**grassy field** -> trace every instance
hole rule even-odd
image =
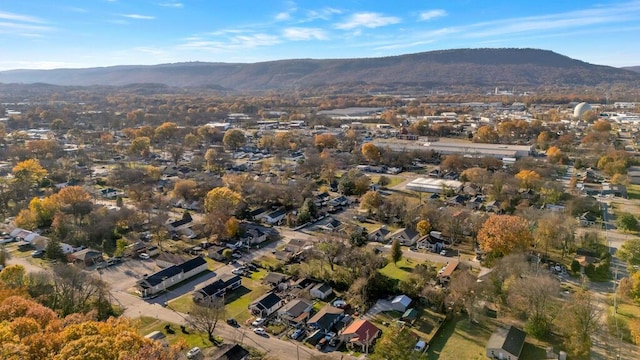
[[[640,199],[640,185],[629,184],[627,187],[627,194],[629,199]]]
[[[406,324],[417,337],[429,343],[434,336],[441,322],[445,320],[445,315],[436,313],[426,309],[418,309],[419,314],[417,319],[411,324],[406,322]],[[383,331],[388,328],[385,324],[393,324],[400,319],[403,313],[396,311],[391,311],[389,312],[379,313],[372,319]]]
[[[458,317],[446,322],[438,334],[432,339],[428,353],[428,359],[442,359],[440,360],[452,359],[456,360],[461,359],[469,360],[482,359],[486,359],[486,353],[485,346],[493,330],[493,327],[485,324],[470,324],[466,318]]]
[[[389,188],[392,188],[400,184],[405,180],[403,177],[399,176],[387,175],[382,175],[386,177],[390,180],[390,183],[385,187]],[[371,183],[376,184],[377,184],[381,176],[379,175],[370,175]]]
[[[406,280],[410,277],[413,270],[418,263],[414,260],[403,258],[396,264],[394,264],[391,262],[384,267],[385,268],[380,269],[380,273],[390,278],[399,280],[400,281]]]
[[[179,340],[184,340],[190,349],[191,348],[197,346],[203,349],[213,346],[208,340],[206,334],[194,331],[188,328],[186,333],[182,332],[179,324],[170,323],[164,322],[152,317],[142,317],[134,320],[137,324],[138,332],[142,335],[146,335],[154,331],[160,331],[166,336],[165,340],[170,344],[172,344]],[[173,334],[167,333],[164,328],[166,324],[170,324],[174,332]]]

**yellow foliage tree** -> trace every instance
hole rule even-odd
[[[362,154],[366,159],[375,163],[376,163],[380,160],[381,156],[381,152],[379,148],[375,145],[372,143],[366,143],[362,145]]]
[[[418,222],[416,226],[416,229],[421,236],[424,236],[428,234],[431,230],[431,225],[429,221],[427,220],[422,220]]]
[[[43,168],[40,164],[38,160],[32,159],[28,159],[18,163],[13,167],[12,172],[16,180],[23,183],[31,185],[40,183],[48,174],[47,170]]]
[[[553,163],[557,163],[561,162],[564,156],[562,152],[559,148],[555,146],[552,146],[547,149],[546,154],[549,161]]]
[[[516,174],[514,177],[520,181],[522,187],[527,188],[533,188],[541,178],[539,174],[535,171],[531,170],[522,170]]]
[[[483,224],[477,235],[477,239],[480,247],[483,251],[500,256],[506,255],[516,250],[523,250],[528,248],[531,244],[533,240],[531,232],[527,220],[519,216],[507,215],[491,215]]]

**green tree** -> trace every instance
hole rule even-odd
[[[227,248],[223,250],[222,255],[225,259],[230,260],[232,259],[233,251],[233,250]]]
[[[390,256],[393,263],[397,265],[397,262],[401,260],[402,256],[402,251],[400,242],[397,239],[392,242],[391,248],[391,252]]]
[[[240,147],[245,144],[246,140],[244,133],[238,129],[232,129],[225,132],[223,139],[223,143],[228,147],[232,149],[236,149]]]
[[[377,343],[375,349],[375,353],[371,355],[371,359],[378,360],[385,360],[389,359],[398,360],[412,360],[424,358],[426,356],[422,356],[414,351],[414,347],[416,343],[416,338],[408,327],[396,325],[392,325],[388,330],[384,332],[382,336]]]
[[[45,248],[45,257],[48,259],[53,260],[66,261],[66,255],[64,254],[59,241],[58,241],[54,239],[49,239]]]
[[[638,225],[638,221],[636,217],[632,214],[624,212],[617,216],[616,223],[616,227],[626,232],[633,231],[637,229]]]
[[[616,256],[628,263],[631,266],[640,265],[640,238],[631,238],[624,242],[621,247],[616,253]]]
[[[116,240],[116,248],[114,252],[114,257],[119,257],[124,256],[125,251],[127,246],[128,246],[128,242],[125,238],[121,238]]]

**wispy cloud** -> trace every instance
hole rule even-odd
[[[7,12],[0,12],[0,33],[5,34],[12,34],[27,37],[41,37],[43,33],[53,30],[55,29],[47,25],[45,21],[39,18],[31,16]]]
[[[284,37],[290,40],[296,41],[313,40],[327,40],[328,38],[327,34],[322,29],[316,28],[309,28],[293,27],[284,29],[283,34]]]
[[[345,22],[336,24],[335,26],[337,29],[348,30],[365,27],[368,28],[375,28],[399,23],[401,20],[400,18],[391,16],[386,16],[378,13],[368,12],[362,12],[351,15]]]
[[[154,20],[155,18],[155,16],[144,15],[140,14],[121,14],[121,16],[126,18],[140,20]]]
[[[180,2],[164,2],[157,5],[164,7],[179,8],[183,8],[184,6],[184,4]]]
[[[435,10],[430,10],[421,12],[419,15],[419,19],[423,21],[427,21],[435,18],[447,16],[447,12],[445,10],[439,9],[433,9]]]
[[[44,21],[39,18],[31,16],[12,13],[8,12],[4,12],[0,11],[0,19],[12,21],[31,23],[45,23]]]
[[[330,7],[326,7],[321,9],[315,10],[308,10],[306,13],[306,17],[304,21],[323,20],[330,20],[334,15],[338,15],[344,13],[339,9]]]
[[[271,34],[263,33],[254,33],[238,30],[227,30],[224,31],[192,36],[185,38],[183,43],[178,47],[183,49],[215,51],[228,50],[234,50],[251,48],[276,45],[282,42],[279,37]]]

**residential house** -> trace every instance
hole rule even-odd
[[[596,216],[593,215],[589,212],[584,212],[581,216],[580,214],[579,221],[580,225],[584,227],[588,227],[596,225],[597,220],[598,220]]]
[[[447,204],[451,205],[452,206],[463,206],[467,200],[467,197],[464,195],[455,195],[447,199]]]
[[[337,197],[330,200],[327,204],[329,208],[329,211],[334,211],[338,209],[340,207],[346,206],[349,204],[349,200],[345,195],[341,195]]]
[[[272,292],[270,292],[257,299],[249,305],[249,310],[255,315],[263,317],[266,317],[274,313],[284,305],[284,300],[276,294]]]
[[[178,254],[171,253],[165,252],[161,252],[155,259],[156,265],[161,268],[164,268],[175,265],[185,262],[185,261],[189,259],[185,257]]]
[[[313,316],[307,322],[308,325],[316,329],[322,330],[328,332],[337,324],[344,315],[344,311],[345,310],[328,305],[324,307]]]
[[[82,264],[86,266],[90,266],[103,261],[103,253],[100,251],[88,248],[87,249],[81,250],[70,254],[69,258],[71,262],[76,263]]]
[[[319,225],[318,228],[328,231],[334,232],[340,230],[343,226],[342,222],[332,217],[329,217],[329,221],[322,225]]]
[[[444,248],[446,243],[446,239],[441,232],[437,231],[431,231],[431,232],[418,240],[418,248],[422,248],[427,249],[432,252],[439,252]]]
[[[255,245],[260,244],[268,240],[268,234],[259,228],[251,227],[246,230],[243,235],[241,239],[242,242],[249,245]]]
[[[184,212],[183,217],[179,220],[170,221],[167,225],[168,230],[171,232],[176,232],[188,229],[192,226],[192,220],[193,220],[189,212]]]
[[[311,242],[307,240],[299,239],[291,239],[285,246],[285,250],[294,254],[295,255],[303,251],[311,248],[312,246]]]
[[[226,247],[215,245],[211,245],[207,250],[208,257],[214,260],[221,262],[225,262],[227,259],[222,255],[225,249],[227,249]]]
[[[481,196],[475,196],[469,200],[466,204],[467,207],[473,210],[478,210],[482,208],[484,202],[484,198]]]
[[[438,279],[441,284],[448,284],[450,280],[451,276],[456,269],[459,263],[459,261],[455,260],[448,262],[445,267],[442,268],[438,274]]]
[[[406,295],[398,295],[391,300],[391,306],[393,310],[398,311],[404,313],[409,307],[413,301],[411,298]]]
[[[251,220],[254,221],[258,222],[268,214],[268,211],[264,208],[256,208],[258,209],[251,210],[248,215]]]
[[[269,213],[264,217],[264,221],[269,224],[274,225],[280,223],[284,218],[287,213],[287,210],[283,208],[276,210]]]
[[[209,358],[213,360],[248,360],[250,357],[250,352],[238,344],[221,344],[217,349]]]
[[[322,192],[324,193],[317,194],[314,198],[314,204],[319,208],[325,206],[329,202],[330,198],[330,194],[327,192]]]
[[[292,326],[296,326],[305,322],[309,317],[311,311],[313,307],[313,303],[305,299],[298,298],[290,301],[279,309],[277,312],[279,318],[284,322]]]
[[[485,211],[490,212],[496,213],[498,214],[502,212],[502,210],[500,202],[496,200],[493,200],[485,204]]]
[[[410,228],[404,228],[396,231],[390,235],[389,234],[389,239],[392,241],[398,240],[402,245],[406,246],[410,246],[414,245],[419,238],[420,237],[418,232]]]
[[[67,255],[77,251],[82,250],[82,248],[77,248],[69,244],[60,242],[59,244],[62,250],[63,254]]]
[[[359,346],[361,351],[366,353],[368,349],[374,341],[381,333],[380,329],[368,320],[360,319],[352,322],[348,327],[344,329],[340,335],[340,339],[346,343],[352,346],[356,345]]]
[[[491,336],[486,346],[486,351],[487,357],[491,359],[518,360],[520,357],[525,341],[526,333],[515,327],[511,326],[508,328],[498,328]]]
[[[269,285],[273,288],[277,287],[284,283],[289,277],[286,275],[281,273],[273,272],[269,272],[261,281],[264,283]]]
[[[180,264],[170,266],[150,275],[146,275],[140,280],[136,284],[137,289],[143,298],[153,296],[171,287],[191,278],[196,275],[208,269],[207,261],[199,256]],[[76,254],[75,252],[72,256]]]
[[[310,295],[314,298],[318,298],[322,300],[324,300],[330,296],[333,292],[333,291],[332,287],[325,283],[320,283],[313,286],[310,290]]]
[[[242,285],[240,276],[231,274],[226,274],[215,278],[213,281],[199,290],[194,292],[193,297],[194,302],[199,303],[208,302],[215,298],[224,296],[228,291],[232,291],[238,288]]]
[[[379,228],[374,230],[370,233],[367,236],[367,237],[369,241],[378,242],[386,242],[387,238],[391,232],[391,231],[386,228],[386,226],[382,226]]]
[[[100,194],[103,198],[112,199],[116,198],[118,196],[118,192],[116,189],[110,188],[106,188],[108,189],[102,189],[100,192]]]

